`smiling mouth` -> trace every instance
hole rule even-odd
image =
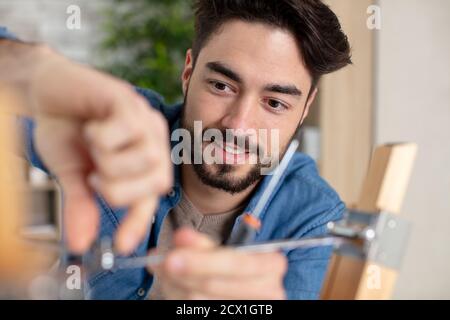
[[[217,140],[213,138],[212,141],[215,145],[219,147],[228,153],[232,155],[241,156],[239,155],[244,155],[249,153],[248,151],[240,147],[233,143],[224,143],[223,141]]]

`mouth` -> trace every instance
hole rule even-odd
[[[212,138],[211,142],[214,148],[217,160],[221,162],[216,164],[229,164],[233,165],[240,164],[245,164],[249,160],[250,152],[243,148],[242,148],[235,144],[217,140]]]
[[[241,155],[249,153],[249,152],[244,149],[243,149],[232,143],[224,143],[223,141],[213,140],[213,143],[220,148],[226,152],[232,155]]]

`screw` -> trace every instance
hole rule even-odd
[[[368,228],[370,229],[365,230],[364,235],[365,239],[368,240],[373,240],[375,237],[375,232],[372,228]]]
[[[389,228],[394,229],[395,229],[397,224],[395,220],[389,220],[388,225]]]

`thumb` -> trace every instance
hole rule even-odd
[[[218,245],[216,242],[206,235],[187,227],[183,227],[175,232],[173,240],[175,247],[193,247],[201,249],[212,249]]]
[[[63,220],[64,234],[63,235],[70,251],[76,254],[81,254],[87,250],[96,237],[99,223],[99,216],[97,207],[94,199],[93,192],[87,183],[86,174],[80,171],[73,171],[58,175],[63,190],[64,200]]]
[[[204,250],[212,249],[218,246],[218,243],[214,242],[211,238],[206,235],[196,231],[191,228],[187,227],[182,227],[176,231],[173,237],[173,244],[175,248],[194,248]],[[157,264],[147,266],[148,270],[152,273],[157,273],[161,268],[163,264],[159,263]],[[150,252],[149,251],[149,255],[155,256],[159,253],[157,249]]]

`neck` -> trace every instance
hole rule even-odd
[[[215,214],[230,211],[242,205],[248,198],[257,185],[257,182],[240,193],[232,194],[222,190],[208,186],[202,182],[195,172],[192,165],[184,164],[181,168],[181,174],[183,191],[184,191],[189,199],[200,212],[204,214]]]

